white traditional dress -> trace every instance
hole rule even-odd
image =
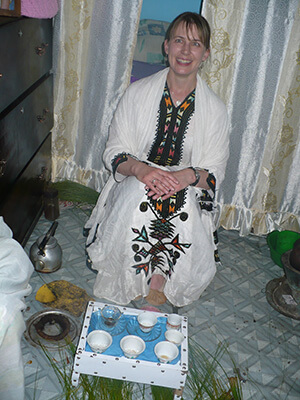
[[[87,240],[87,251],[92,264],[92,268],[98,271],[94,288],[94,295],[124,305],[140,295],[148,296],[152,273],[158,273],[164,275],[166,279],[164,294],[174,306],[184,306],[198,299],[215,275],[216,270],[214,234],[215,229],[212,216],[212,199],[223,178],[228,155],[228,122],[226,107],[198,75],[196,88],[177,108],[172,102],[166,82],[168,68],[156,74],[138,81],[129,86],[121,100],[111,125],[109,137],[103,157],[107,168],[113,172],[101,193],[90,218],[85,227],[90,230]],[[121,162],[126,161],[128,155],[154,166],[171,171],[186,168],[191,166],[208,170],[211,190],[207,191],[191,186],[179,192],[166,201],[154,200],[147,196],[145,185],[132,176],[126,177],[116,172],[116,168]]]

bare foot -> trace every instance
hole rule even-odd
[[[149,292],[148,296],[145,297],[146,301],[151,304],[155,306],[164,304],[167,300],[166,295],[165,297],[164,293],[154,289],[150,289]]]
[[[163,291],[166,281],[165,277],[159,274],[153,274],[151,278],[150,289],[153,289],[158,291],[163,292]]]

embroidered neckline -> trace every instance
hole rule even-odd
[[[148,155],[148,160],[160,165],[179,165],[182,157],[183,145],[185,134],[194,111],[195,89],[186,97],[179,107],[175,107],[172,101],[168,86],[166,81],[162,98],[160,104],[156,134],[154,141]]]

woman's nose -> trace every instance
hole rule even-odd
[[[186,42],[183,44],[182,50],[183,52],[184,53],[186,54],[190,52],[190,43]]]

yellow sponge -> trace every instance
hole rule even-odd
[[[54,294],[49,288],[47,284],[46,284],[42,286],[41,286],[37,292],[36,295],[36,300],[42,303],[48,303],[52,302],[56,300],[56,296]]]
[[[56,280],[58,281],[53,281],[40,287],[36,294],[36,300],[43,304],[47,307],[49,307],[66,311],[77,317],[78,317],[85,311],[88,301],[96,301],[90,297],[86,291],[79,287],[67,281],[63,280]]]

